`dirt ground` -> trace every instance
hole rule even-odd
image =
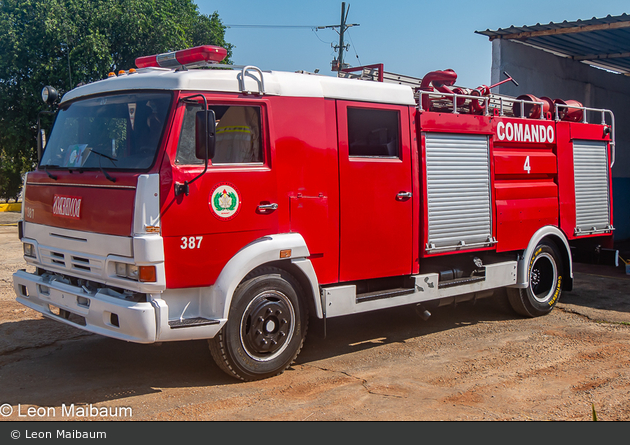
[[[24,265],[16,226],[6,225],[16,221],[19,214],[0,214],[0,408],[1,420],[246,420],[329,421],[405,420],[423,421],[560,420],[591,421],[593,405],[600,421],[630,420],[630,278],[619,268],[576,264],[574,290],[563,294],[557,308],[548,316],[527,320],[512,313],[500,296],[470,303],[436,309],[426,322],[407,307],[328,320],[325,339],[322,323],[312,318],[307,340],[296,364],[282,375],[262,381],[241,384],[224,374],[212,361],[205,341],[140,345],[96,336],[49,320],[15,302],[11,274]],[[66,416],[60,408],[71,404],[109,409],[107,416],[92,417],[80,412]],[[28,417],[28,407],[46,407],[46,415]]]

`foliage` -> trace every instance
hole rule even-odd
[[[80,84],[105,78],[108,72],[132,68],[136,58],[142,55],[154,54],[206,44],[218,45],[228,49],[228,54],[225,63],[230,63],[233,46],[225,41],[225,28],[216,12],[210,15],[201,15],[192,0],[0,0],[0,198],[14,198],[18,194],[23,172],[33,169],[37,161],[36,142],[38,112],[49,108],[41,101],[41,89],[46,85],[53,85],[61,94]],[[50,123],[50,117],[44,116],[41,122],[45,129]]]

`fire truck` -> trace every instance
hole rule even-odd
[[[309,320],[330,318],[407,305],[426,318],[431,308],[487,297],[502,288],[514,310],[526,318],[546,315],[572,286],[572,249],[612,248],[611,168],[614,161],[614,115],[608,110],[587,108],[575,101],[525,95],[513,98],[492,93],[487,85],[472,89],[455,86],[457,75],[452,70],[434,71],[417,80],[384,72],[382,65],[348,69],[336,77],[303,72],[290,73],[221,65],[227,51],[217,46],[204,46],[136,59],[137,67],[73,89],[62,97],[36,170],[26,174],[20,236],[28,269],[12,275],[18,302],[53,319],[93,333],[130,342],[145,343],[207,339],[212,357],[225,373],[245,381],[275,376],[289,367],[303,347]],[[47,86],[43,93],[44,100],[55,101],[55,90]]]

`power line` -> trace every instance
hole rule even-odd
[[[315,25],[311,26],[307,25],[265,25],[249,24],[251,25],[245,24],[237,24],[233,25],[224,25],[228,28],[303,28],[318,29],[322,29],[322,27]]]
[[[356,50],[356,47],[354,43],[353,42],[352,38],[350,34],[348,34],[349,40],[350,38],[351,45],[355,53],[355,55],[359,63],[359,65],[362,65],[360,58]]]
[[[332,45],[333,44],[332,42],[328,42],[321,39],[317,34],[317,29],[314,29],[312,30],[315,35],[319,41],[320,40],[323,43]]]
[[[322,29],[334,29],[339,35],[339,46],[332,44],[335,51],[338,51],[339,55],[337,60],[333,60],[333,70],[341,71],[343,68],[343,54],[344,50],[348,51],[350,44],[344,44],[344,35],[350,27],[361,26],[358,24],[347,24],[347,20],[349,12],[350,6],[349,4],[346,11],[346,3],[342,1],[341,17],[340,24],[336,25],[319,26],[305,25],[275,25],[253,24],[231,24],[223,25],[227,28],[238,28],[287,29],[304,29],[308,28],[314,31]],[[355,54],[360,64],[360,60],[353,43],[352,44]],[[325,43],[323,40],[318,38],[319,40]],[[351,36],[350,41],[352,42]]]

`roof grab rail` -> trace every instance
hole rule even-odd
[[[240,74],[239,81],[239,88],[243,94],[257,94],[262,95],[266,93],[264,83],[264,79],[262,71],[258,68],[254,66],[244,66]],[[245,86],[245,77],[247,76],[253,78],[257,83],[259,87],[257,91],[248,90]],[[251,70],[255,71],[259,74],[259,78],[249,72]]]

